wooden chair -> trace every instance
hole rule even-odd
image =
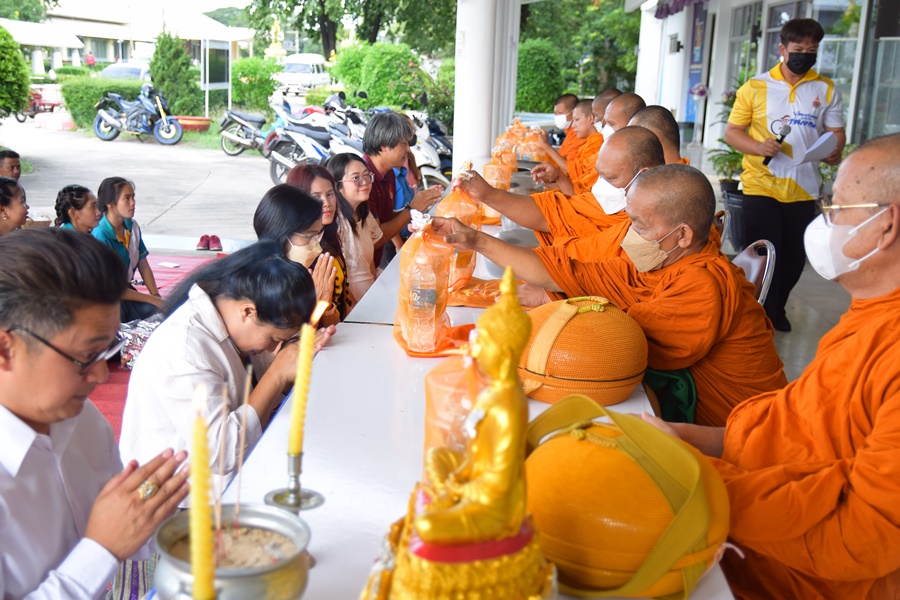
[[[733,258],[732,262],[743,270],[747,280],[755,286],[755,297],[760,304],[764,304],[773,276],[776,257],[775,249],[772,243],[767,240],[759,240],[749,245],[740,253]]]

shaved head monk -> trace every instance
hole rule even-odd
[[[627,126],[631,118],[640,110],[646,107],[644,100],[638,95],[633,93],[624,93],[612,99],[607,106],[604,115],[604,123],[609,126],[615,131]]]
[[[626,210],[633,224],[621,244],[626,256],[599,262],[579,262],[565,256],[549,268],[534,262],[532,249],[514,247],[474,230],[453,219],[434,219],[435,232],[457,248],[477,251],[499,265],[513,265],[517,277],[535,285],[573,297],[588,295],[604,296],[635,319],[646,334],[649,348],[648,365],[656,372],[646,381],[658,392],[664,415],[680,416],[707,425],[723,425],[734,406],[759,393],[780,389],[787,383],[774,344],[773,329],[742,271],[728,260],[709,237],[715,208],[715,195],[707,178],[699,171],[686,165],[663,165],[640,174],[628,191]],[[673,384],[696,390],[696,394],[678,395]]]
[[[556,184],[559,190],[567,195],[580,194],[588,192],[597,180],[597,172],[595,168],[598,153],[604,140],[604,136],[595,130],[592,109],[592,100],[583,100],[578,103],[573,113],[572,129],[577,137],[583,142],[574,155],[566,160],[566,169],[562,170],[549,163],[542,163],[536,166],[531,172],[533,178],[536,183]]]
[[[680,157],[680,133],[677,122],[669,109],[658,105],[651,105],[640,110],[632,116],[628,124],[632,126],[638,126],[643,127],[653,132],[662,144],[667,164],[690,164],[689,159]]]
[[[751,398],[735,408],[723,429],[663,423],[652,417],[644,418],[690,443],[709,456],[726,483],[731,505],[731,540],[747,554],[744,561],[728,552],[722,567],[737,598],[897,598],[900,591],[900,335],[900,133],[865,142],[842,163],[834,183],[832,201],[805,231],[807,258],[820,275],[838,282],[853,297],[849,310],[819,342],[816,357],[799,378],[783,389]]]
[[[592,113],[594,117],[595,127],[608,138],[607,133],[601,131],[603,124],[603,118],[607,107],[610,101],[623,93],[616,88],[612,87],[604,90],[595,97],[592,102]],[[611,128],[608,133],[612,133]]]

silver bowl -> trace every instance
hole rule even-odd
[[[273,531],[290,539],[297,549],[296,554],[274,564],[262,567],[242,569],[216,569],[214,584],[217,600],[241,600],[256,598],[295,600],[301,598],[306,587],[309,565],[305,552],[310,540],[310,531],[307,525],[296,515],[282,509],[259,505],[241,505],[240,525]],[[192,577],[190,564],[174,557],[168,551],[172,544],[188,535],[190,510],[185,510],[171,517],[160,526],[154,537],[160,557],[155,573],[156,596],[162,600],[188,600],[192,598]],[[222,522],[231,525],[234,519],[234,505],[222,505]]]

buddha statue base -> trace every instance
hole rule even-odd
[[[523,524],[518,534],[508,538],[486,542],[454,545],[430,544],[419,539],[412,526],[415,509],[412,505],[407,517],[394,523],[386,539],[383,554],[373,569],[360,600],[448,600],[462,598],[469,600],[544,600],[557,597],[555,568],[542,557],[538,534],[529,517]],[[411,504],[415,503],[415,493]]]

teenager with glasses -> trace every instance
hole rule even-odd
[[[331,174],[337,183],[337,190],[342,212],[347,207],[347,214],[343,214],[338,224],[341,241],[347,263],[350,291],[357,300],[361,299],[375,281],[377,272],[374,260],[375,250],[381,247],[386,240],[378,221],[370,211],[368,199],[372,189],[374,177],[363,160],[353,154],[343,153],[329,158],[323,165]]]
[[[309,270],[286,258],[280,244],[266,239],[192,271],[168,298],[161,311],[165,318],[146,343],[131,374],[123,417],[120,448],[123,457],[143,460],[165,447],[188,448],[196,409],[191,403],[193,393],[202,383],[208,392],[202,414],[209,424],[211,468],[219,483],[227,482],[237,467],[241,428],[246,425],[246,451],[253,447],[295,378],[298,345],[292,341],[303,324],[309,321],[316,299]],[[245,364],[253,362],[256,375],[272,359],[250,391],[248,405],[242,405],[246,382]],[[219,466],[219,448],[223,448],[223,471]]]
[[[107,362],[122,346],[119,330],[119,303],[126,286],[125,272],[116,253],[90,236],[64,229],[39,227],[0,238],[0,255],[5,259],[0,278],[0,491],[0,598],[97,598],[104,594],[121,561],[135,554],[188,494],[187,469],[176,472],[187,455],[162,446],[146,457],[143,467],[133,460],[123,467],[110,424],[88,397],[108,376]],[[147,581],[135,576],[128,580],[125,596],[142,597],[148,590]]]

